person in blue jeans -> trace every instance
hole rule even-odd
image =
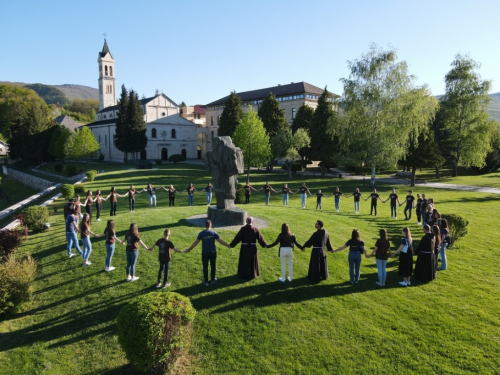
[[[307,194],[312,195],[305,183],[302,183],[302,185],[299,189],[298,192],[300,192],[301,202],[302,209],[305,209],[306,207]]]
[[[366,255],[366,251],[364,241],[360,239],[360,234],[358,230],[354,229],[352,233],[351,239],[346,242],[345,245],[337,249],[333,250],[333,253],[337,252],[349,247],[349,251],[348,260],[349,264],[350,284],[358,284],[360,276],[360,269],[362,254]]]
[[[202,254],[203,274],[204,278],[203,285],[208,286],[217,282],[216,273],[216,262],[217,254],[216,250],[215,241],[216,241],[229,248],[229,244],[222,240],[216,232],[212,230],[212,224],[210,220],[207,220],[205,224],[205,229],[198,234],[197,238],[189,248],[182,252],[188,253],[202,240]],[[211,273],[210,284],[208,278],[208,265],[210,263]]]
[[[386,276],[386,268],[388,257],[388,252],[392,258],[392,253],[390,247],[390,242],[389,242],[386,229],[379,229],[379,238],[376,242],[374,249],[371,254],[365,256],[368,258],[375,255],[377,268],[378,272],[378,281],[375,283],[380,286],[385,286]]]
[[[282,188],[283,206],[288,206],[289,198],[289,194],[296,194],[292,192],[288,186],[287,183],[285,183],[283,188]]]
[[[188,206],[193,206],[194,196],[194,191],[197,191],[191,182],[190,184],[185,190],[188,194]]]
[[[92,251],[92,248],[90,238],[91,234],[98,238],[102,236],[91,231],[90,226],[90,215],[86,213],[83,216],[82,220],[80,224],[80,233],[83,246],[83,266],[88,266],[92,263],[89,261],[89,257]]]
[[[333,194],[335,198],[334,197],[335,203],[335,208],[337,212],[339,212],[340,206],[340,198],[343,194],[338,187],[337,187],[334,193]]]
[[[405,220],[411,220],[412,213],[412,209],[415,208],[415,197],[413,196],[413,192],[414,191],[410,190],[408,196],[407,194],[405,202],[401,202],[400,205],[400,206],[404,204],[406,201],[406,205],[404,210]],[[409,215],[406,213],[409,212]]]
[[[140,238],[138,228],[136,223],[131,223],[128,231],[125,235],[123,244],[126,244],[126,256],[127,262],[126,269],[127,277],[126,281],[132,282],[137,280],[140,278],[135,275],[135,266],[138,258],[139,252],[138,248],[140,243],[146,250],[150,250],[149,249]]]
[[[388,198],[384,201],[381,201],[384,203],[390,200],[391,215],[391,219],[397,219],[397,206],[400,205],[401,205],[398,195],[396,194],[396,190],[393,188],[391,193]]]
[[[75,255],[71,250],[73,245],[77,251],[79,255],[83,255],[83,253],[79,246],[79,244],[77,236],[77,232],[79,232],[77,221],[75,217],[75,211],[73,206],[67,208],[66,227],[67,251],[69,259]]]
[[[115,249],[115,242],[118,241],[121,245],[125,244],[121,240],[116,237],[115,226],[115,222],[112,220],[108,220],[106,227],[104,231],[104,235],[106,239],[105,242],[106,253],[105,266],[105,272],[109,272],[114,270],[116,268],[111,266],[111,262]]]
[[[447,270],[447,264],[446,249],[448,245],[451,241],[449,227],[448,229],[448,224],[446,219],[440,219],[439,223],[440,229],[441,238],[441,242],[439,254],[441,261],[441,266],[437,268],[439,269],[437,270]]]
[[[153,184],[148,184],[146,188],[141,191],[142,192],[146,191],[149,195],[149,208],[154,207],[152,208],[156,209],[156,196],[155,194],[156,188],[151,185]]]
[[[206,195],[206,199],[207,205],[208,207],[211,203],[213,188],[213,187],[210,181],[205,188]]]

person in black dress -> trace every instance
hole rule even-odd
[[[402,229],[402,235],[403,237],[400,245],[398,249],[393,253],[392,258],[399,254],[399,260],[398,275],[403,277],[403,280],[399,284],[403,286],[411,286],[411,277],[413,270],[413,247],[411,233],[410,228],[406,227]]]
[[[303,246],[303,248],[312,247],[310,262],[309,266],[308,277],[311,281],[316,282],[327,279],[329,275],[325,248],[329,251],[334,251],[330,243],[329,235],[327,231],[323,229],[323,221],[317,220],[315,224],[316,232],[314,232],[308,241]]]
[[[241,242],[238,267],[238,276],[242,278],[251,279],[259,276],[259,267],[256,243],[258,242],[264,248],[268,245],[257,228],[253,224],[253,217],[247,217],[245,226],[241,227],[238,233],[230,244],[230,248],[234,248],[237,244]]]
[[[419,280],[424,282],[433,281],[436,277],[436,270],[435,245],[435,238],[432,232],[430,227],[426,224],[423,228],[424,234],[416,250],[417,255],[417,259],[415,263],[414,276]]]

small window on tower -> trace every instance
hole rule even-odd
[[[108,76],[108,66],[105,66],[105,76]]]
[[[113,68],[111,65],[109,68],[109,72],[110,74],[108,75],[113,76]]]

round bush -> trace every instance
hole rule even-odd
[[[75,195],[75,186],[71,184],[63,184],[60,189],[61,189],[61,193],[63,197],[67,200],[71,198]]]
[[[96,174],[94,171],[88,171],[87,173],[86,171],[86,176],[88,181],[94,181]]]
[[[36,271],[36,263],[29,255],[21,261],[17,261],[13,256],[8,256],[4,263],[0,263],[0,315],[10,311],[23,302],[29,300],[32,294],[32,283],[33,283]]]
[[[442,214],[442,218],[447,220],[448,225],[451,239],[452,243],[448,246],[451,246],[461,238],[466,236],[468,233],[468,229],[469,221],[464,217],[460,215],[452,214]]]
[[[69,164],[70,165],[66,165],[65,170],[66,175],[72,177],[70,176],[74,176],[77,172],[77,167],[75,165]]]
[[[137,298],[121,310],[117,319],[118,333],[118,341],[125,352],[128,360],[135,366],[143,371],[153,371],[159,373],[164,373],[173,367],[177,359],[188,350],[191,338],[192,325],[195,315],[195,311],[188,298],[174,292],[153,292]]]
[[[14,253],[17,248],[21,245],[22,241],[22,236],[21,232],[16,229],[10,230],[0,230],[0,261],[6,258],[11,254]]]
[[[84,184],[80,183],[74,185],[74,192],[77,194],[84,194],[86,193]]]
[[[41,232],[48,228],[45,224],[49,221],[49,212],[47,207],[37,206],[32,206],[22,210],[23,217],[26,224],[28,228],[35,232]]]
[[[167,159],[171,162],[175,163],[185,161],[186,159],[183,155],[179,154],[175,154],[173,155],[172,155]]]
[[[54,167],[54,171],[58,173],[61,173],[63,170],[63,165],[61,164],[55,164]]]

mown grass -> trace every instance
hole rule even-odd
[[[294,282],[283,284],[276,281],[281,271],[276,249],[259,249],[261,277],[250,281],[241,280],[236,276],[238,249],[219,248],[217,266],[218,284],[207,288],[201,285],[202,273],[200,247],[187,254],[173,254],[170,279],[173,290],[189,297],[197,311],[187,373],[196,374],[355,374],[380,373],[439,374],[498,373],[500,369],[500,327],[496,249],[499,244],[493,219],[500,208],[500,200],[494,195],[424,189],[427,195],[434,198],[440,211],[463,214],[471,221],[470,234],[448,253],[449,271],[439,273],[437,280],[428,284],[415,283],[409,288],[399,287],[396,260],[390,260],[387,287],[376,287],[376,267],[373,259],[363,259],[360,285],[350,286],[346,252],[328,255],[330,279],[315,285],[306,278],[310,253],[296,250],[294,256]],[[63,215],[51,215],[51,228],[45,233],[30,236],[19,252],[33,254],[39,265],[33,301],[19,313],[0,322],[0,374],[134,374],[117,341],[115,319],[122,306],[138,295],[156,291],[157,254],[140,250],[137,273],[140,278],[136,283],[125,283],[125,249],[118,245],[113,262],[117,269],[109,274],[103,273],[105,254],[103,239],[93,239],[92,266],[82,267],[80,258],[66,259]],[[343,246],[353,228],[358,228],[368,247],[373,248],[379,228],[388,229],[393,249],[399,244],[399,233],[405,222],[389,220],[389,204],[379,205],[379,217],[369,216],[369,202],[361,202],[361,215],[353,215],[352,199],[342,199],[340,214],[334,211],[332,197],[323,201],[323,211],[316,210],[313,198],[308,198],[308,208],[302,211],[298,195],[292,196],[289,208],[281,207],[281,195],[273,195],[267,208],[260,192],[253,195],[251,204],[245,207],[249,214],[267,220],[270,225],[261,231],[268,242],[276,238],[282,222],[288,222],[301,244],[313,233],[315,220],[322,219],[335,247]],[[132,221],[137,222],[144,242],[150,247],[167,226],[172,230],[172,242],[181,249],[189,246],[201,229],[187,224],[186,217],[206,212],[204,193],[195,194],[195,207],[186,207],[186,195],[178,195],[175,208],[169,208],[167,194],[159,191],[157,210],[149,210],[146,194],[138,195],[136,213],[129,213],[126,198],[118,201],[117,229],[121,237]],[[85,187],[108,191],[113,184],[122,194],[131,183],[137,186],[174,184],[179,190],[191,182],[201,189],[209,179],[202,167],[184,164],[163,166],[158,170],[120,170],[100,175]],[[250,178],[256,187],[268,180],[276,187],[286,181],[295,189],[304,180],[313,191],[319,188],[331,192],[336,185],[348,194],[356,187],[354,181],[334,179],[306,178],[289,182],[283,174],[256,172]],[[101,234],[108,216],[106,203],[102,222],[95,222],[92,229]],[[221,238],[230,242],[236,232],[220,230]],[[421,236],[421,229],[411,221],[415,239]],[[389,193],[390,186],[377,186],[384,198]],[[62,206],[63,200],[53,203]]]
[[[38,192],[37,190],[25,185],[19,183],[10,179],[6,176],[4,174],[0,174],[0,189],[7,195],[8,199],[1,195],[0,196],[0,211],[15,204],[16,203],[25,199]]]

